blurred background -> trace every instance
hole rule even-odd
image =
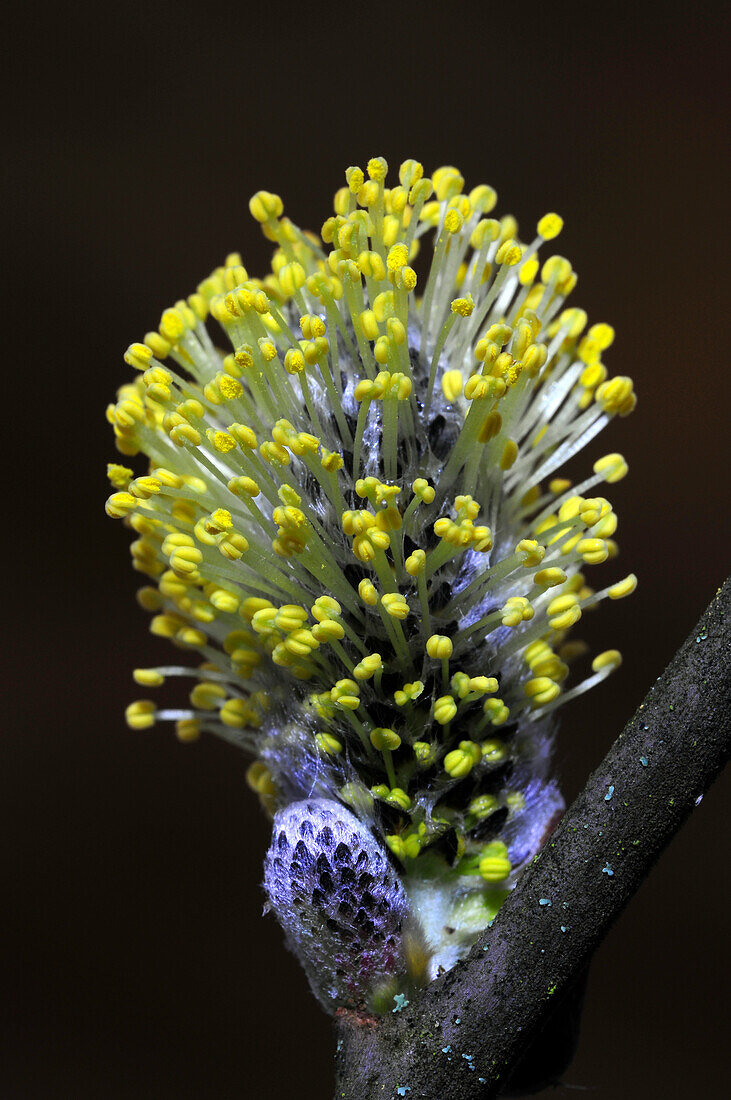
[[[490,182],[529,240],[538,216],[556,209],[567,221],[559,246],[580,275],[571,303],[616,326],[617,340],[606,357],[610,372],[633,375],[640,400],[633,417],[615,422],[581,461],[584,466],[609,449],[625,453],[631,475],[611,492],[620,517],[621,568],[641,578],[636,594],[589,617],[584,634],[599,648],[618,646],[626,659],[619,674],[566,710],[555,763],[570,801],[704,609],[728,569],[728,468],[723,225],[726,207],[722,5],[551,4],[534,17],[524,5],[309,6],[292,15],[273,5],[78,3],[17,10],[6,78],[5,208],[11,317],[5,431],[19,432],[6,461],[6,541],[19,559],[5,573],[14,626],[6,634],[9,664],[2,774],[5,1004],[0,1039],[0,1095],[15,1098],[326,1097],[331,1091],[332,1035],[272,917],[262,918],[261,865],[270,830],[244,780],[245,759],[210,740],[182,747],[164,727],[135,734],[124,727],[123,707],[139,694],[130,670],[168,660],[168,646],[150,635],[133,595],[141,580],[128,565],[128,532],[104,516],[105,462],[117,460],[103,408],[129,374],[121,353],[234,248],[252,273],[264,272],[270,248],[248,213],[248,197],[261,186],[282,194],[287,213],[301,225],[319,230],[347,166],[384,154],[395,171],[402,158],[459,166],[469,185]],[[726,1096],[728,861],[722,854],[730,783],[723,779],[708,795],[595,957],[579,1054],[565,1079],[597,1100]]]

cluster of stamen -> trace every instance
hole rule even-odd
[[[386,188],[386,161],[375,157],[364,171],[352,167],[318,238],[286,219],[279,196],[260,191],[250,202],[251,213],[276,247],[269,276],[252,278],[234,253],[191,294],[164,312],[158,329],[130,347],[124,359],[136,373],[107,411],[120,453],[149,459],[145,473],[112,464],[107,512],[133,528],[132,565],[149,579],[138,600],[152,614],[151,631],[199,657],[199,663],[136,670],[135,681],[150,689],[177,675],[194,679],[188,707],[168,711],[145,699],[129,706],[126,719],[136,730],[170,718],[183,742],[214,732],[256,755],[248,777],[268,811],[308,795],[338,799],[375,824],[407,874],[416,874],[426,851],[438,852],[461,874],[505,884],[513,869],[504,827],[524,811],[531,777],[531,736],[546,737],[545,716],[606,677],[621,661],[616,649],[595,656],[589,674],[567,689],[570,665],[585,649],[566,636],[590,607],[633,591],[634,575],[596,590],[588,585],[584,569],[616,558],[616,515],[606,497],[590,495],[628,472],[622,455],[606,454],[578,486],[555,474],[616,415],[625,416],[636,403],[629,377],[609,378],[601,356],[613,341],[612,329],[563,304],[577,281],[569,261],[557,254],[540,261],[538,252],[561,232],[561,218],[547,213],[530,243],[520,243],[514,218],[492,219],[496,193],[484,185],[466,193],[460,172],[445,166],[428,178],[415,160],[401,164],[398,186]],[[207,326],[213,319],[230,345],[220,349]],[[435,237],[425,265],[422,242]]]

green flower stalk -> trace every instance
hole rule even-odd
[[[622,455],[606,454],[577,486],[557,472],[615,416],[631,412],[636,402],[629,377],[608,378],[601,354],[613,343],[612,329],[563,304],[577,280],[568,259],[538,254],[562,230],[561,218],[547,213],[530,243],[520,243],[514,217],[491,218],[497,194],[485,185],[465,193],[461,173],[447,166],[427,178],[415,160],[401,164],[398,185],[386,188],[386,161],[375,157],[364,172],[352,166],[318,238],[283,216],[282,199],[262,190],[249,207],[275,249],[269,276],[252,279],[234,253],[124,356],[136,375],[107,410],[120,452],[148,460],[143,472],[111,464],[107,511],[134,529],[133,566],[154,581],[138,593],[155,632],[198,661],[135,671],[136,682],[152,689],[173,676],[193,679],[188,707],[160,710],[151,699],[130,704],[126,720],[136,730],[170,719],[183,742],[214,732],[254,756],[247,779],[274,820],[274,838],[265,866],[265,891],[320,1001],[328,1009],[384,1010],[398,991],[454,965],[487,926],[564,806],[549,767],[557,709],[607,677],[622,659],[616,649],[597,654],[582,679],[570,673],[587,648],[567,635],[588,608],[634,591],[634,574],[594,590],[584,570],[616,558],[616,513],[598,488],[626,476]]]

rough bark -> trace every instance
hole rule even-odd
[[[718,592],[696,626],[565,815],[546,846],[524,874],[497,917],[465,961],[431,983],[404,1008],[375,1023],[344,1017],[337,1020],[336,1100],[369,1100],[405,1096],[410,1100],[487,1100],[500,1094],[533,1042],[544,1034],[560,1003],[567,1004],[595,949],[648,874],[656,860],[725,765],[731,748],[730,617],[731,579]]]

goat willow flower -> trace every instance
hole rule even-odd
[[[124,359],[137,373],[108,411],[120,452],[150,459],[144,474],[113,464],[107,511],[134,528],[133,566],[156,582],[138,593],[154,633],[197,655],[200,663],[136,670],[135,680],[149,688],[181,675],[195,680],[186,709],[168,711],[145,699],[128,707],[127,722],[137,730],[169,718],[184,742],[214,732],[256,756],[247,778],[275,822],[265,871],[267,895],[323,1006],[384,1010],[399,989],[454,965],[492,918],[564,804],[548,770],[557,708],[605,678],[621,661],[616,649],[595,656],[589,673],[569,688],[569,666],[586,648],[566,636],[588,608],[634,590],[633,574],[594,591],[583,570],[615,558],[617,518],[607,498],[590,494],[627,474],[623,456],[608,453],[577,486],[555,474],[616,415],[627,415],[636,403],[629,377],[608,378],[602,358],[614,331],[563,305],[577,279],[567,258],[538,252],[559,234],[563,221],[551,212],[540,219],[534,240],[520,244],[514,217],[490,218],[497,194],[487,185],[466,192],[456,168],[440,167],[429,180],[415,160],[401,164],[398,186],[386,188],[386,162],[375,157],[364,171],[352,166],[318,239],[284,218],[281,198],[262,190],[251,199],[250,210],[276,248],[269,276],[251,279],[237,253],[162,316],[159,330],[130,346]],[[206,324],[218,321],[231,348],[220,350]]]

